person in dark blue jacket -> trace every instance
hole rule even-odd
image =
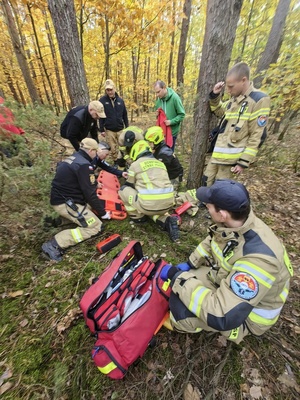
[[[98,100],[103,104],[106,117],[103,118],[101,117],[99,122],[101,135],[104,137],[109,144],[111,148],[111,156],[114,162],[116,162],[118,158],[119,145],[118,142],[119,137],[123,130],[123,129],[129,127],[127,111],[125,104],[123,100],[116,91],[115,84],[111,79],[107,79],[105,83],[105,95]]]
[[[97,101],[91,101],[88,106],[83,105],[75,107],[68,112],[60,127],[60,133],[62,137],[68,139],[71,143],[75,150],[78,151],[80,147],[80,142],[89,135],[98,142],[98,131],[97,120],[100,118],[105,118],[105,114],[104,109],[102,104]]]
[[[110,219],[112,215],[104,209],[104,201],[99,199],[96,192],[98,185],[94,172],[96,165],[118,176],[122,175],[126,178],[128,173],[119,171],[105,163],[105,159],[109,153],[109,149],[106,143],[102,143],[98,144],[94,139],[86,138],[81,141],[79,151],[75,153],[58,164],[55,176],[52,182],[50,202],[56,212],[62,217],[78,225],[75,229],[66,229],[58,233],[50,241],[46,242],[42,245],[42,250],[45,256],[51,260],[58,261],[62,260],[63,251],[69,247],[81,242],[101,232],[102,223],[100,219]],[[95,165],[96,154],[98,158]]]

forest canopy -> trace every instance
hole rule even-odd
[[[119,93],[125,98],[129,109],[147,111],[153,107],[154,95],[152,86],[157,78],[164,80],[184,96],[195,95],[205,29],[207,1],[169,0],[163,3],[157,0],[79,1],[75,0],[74,4],[80,49],[68,48],[69,52],[82,53],[84,70],[86,75],[89,99],[96,99],[103,91],[103,85],[106,78],[111,78],[116,82]],[[70,98],[66,84],[66,73],[62,66],[59,48],[49,8],[51,1],[3,0],[1,7],[0,24],[2,33],[0,38],[1,54],[0,75],[2,96],[13,96],[15,100],[25,105],[33,99],[44,104],[50,104],[59,110],[69,108]],[[284,32],[278,58],[270,66],[264,75],[263,85],[270,94],[280,100],[282,112],[289,108],[299,108],[299,101],[292,88],[299,83],[299,44],[298,27],[300,8],[296,0],[284,0],[288,5],[288,12],[284,25]],[[235,36],[230,63],[242,60],[249,64],[254,75],[261,56],[266,46],[279,1],[252,0],[243,3]],[[184,29],[186,37],[183,71],[178,71],[178,61],[181,36]],[[27,64],[33,87],[29,87],[16,55],[17,50],[22,56],[23,62]],[[185,104],[188,112],[193,111],[193,104]],[[72,1],[55,1],[56,4],[72,3]],[[61,24],[67,31],[66,22],[64,18]],[[37,91],[34,97],[29,92],[33,90]],[[177,80],[178,74],[182,76],[181,82]],[[294,100],[290,101],[291,93]]]

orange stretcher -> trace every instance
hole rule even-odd
[[[120,184],[116,176],[103,170],[101,170],[98,176],[97,181],[102,184],[102,188],[97,189],[97,197],[105,202],[105,207],[104,207],[106,211],[111,213],[111,219],[121,220],[126,219],[127,215],[124,205],[118,194],[120,188]]]

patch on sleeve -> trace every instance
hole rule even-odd
[[[250,300],[254,298],[258,293],[258,284],[255,278],[248,274],[243,272],[236,272],[231,278],[230,284],[233,291],[237,296],[241,298],[246,300]]]
[[[262,127],[266,126],[268,120],[268,116],[266,115],[260,115],[257,119],[257,123],[259,127]]]
[[[92,185],[94,185],[96,180],[96,179],[94,174],[90,174],[90,181]]]

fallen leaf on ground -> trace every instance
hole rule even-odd
[[[66,316],[62,318],[62,320],[58,323],[56,328],[58,333],[61,333],[70,327],[71,323],[75,320],[78,315],[81,314],[81,310],[76,308],[76,309],[70,309]]]
[[[2,386],[5,380],[10,378],[11,376],[12,378],[12,373],[10,369],[8,367],[2,375],[1,374],[0,381],[0,386]]]
[[[10,259],[14,257],[14,255],[10,254],[2,254],[4,255],[0,255],[0,261],[4,261]]]
[[[22,291],[24,290],[20,290],[13,292],[9,292],[8,295],[8,297],[12,297],[13,298],[17,297],[22,296],[24,292]]]
[[[0,395],[4,394],[6,391],[10,389],[13,385],[11,382],[7,382],[1,386],[0,389]]]
[[[217,340],[219,345],[221,346],[219,347],[227,347],[228,341],[227,343],[227,339],[224,336],[220,335]]]
[[[164,375],[163,379],[165,386],[168,382],[169,381],[173,379],[174,379],[174,375],[172,374],[171,369],[168,369],[165,376]]]
[[[294,374],[290,374],[286,371],[276,379],[285,385],[289,387],[294,388],[299,394],[300,392],[300,387],[297,383]]]
[[[198,388],[197,387],[193,387],[189,382],[184,391],[183,398],[185,400],[200,400],[201,398],[201,394]]]
[[[147,376],[145,381],[147,382],[145,383],[149,383],[150,380],[151,382],[152,378],[154,378],[156,375],[151,371],[150,371]]]
[[[262,396],[261,387],[259,386],[252,386],[250,389],[250,395],[251,395],[253,399],[260,399]]]
[[[28,323],[29,322],[28,319],[23,319],[19,324],[21,327],[25,327]]]

